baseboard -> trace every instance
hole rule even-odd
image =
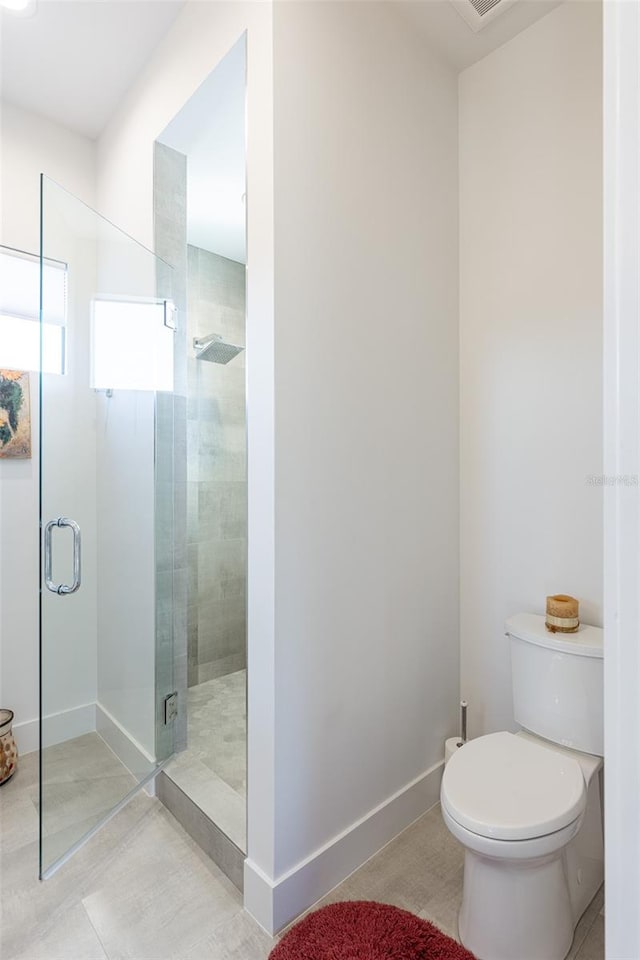
[[[198,684],[230,674],[246,668],[246,652],[244,651],[216,660],[203,663],[197,666],[197,682]]]
[[[52,714],[46,716],[44,726],[45,746],[51,746],[96,731],[96,703],[90,703]],[[39,720],[36,718],[31,720],[13,724],[13,731],[16,741],[19,754],[24,755],[39,750]]]
[[[95,703],[95,710],[96,723],[95,729],[105,742],[129,771],[139,780],[147,776],[156,765],[156,761],[141,744],[130,735],[125,729],[109,712],[101,703]]]
[[[245,862],[244,881],[244,903],[247,910],[262,927],[272,936],[329,892],[438,802],[444,761],[440,761],[314,853],[281,876],[273,880],[248,858]]]

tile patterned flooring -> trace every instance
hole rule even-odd
[[[239,893],[158,801],[143,794],[135,798],[48,882],[37,881],[37,821],[31,793],[37,782],[37,754],[25,756],[15,777],[0,789],[0,862],[2,885],[2,937],[0,955],[4,960],[266,960],[274,943],[243,910]],[[397,904],[434,922],[454,937],[461,891],[463,859],[462,850],[446,830],[437,806],[382,850],[322,901],[365,898]],[[579,923],[569,960],[601,960],[604,956],[601,890]]]
[[[43,767],[44,791],[43,813],[44,835],[43,860],[46,865],[52,864],[112,810],[136,785],[136,778],[129,772],[97,733],[90,733],[46,748]],[[29,788],[29,795],[37,813],[39,809],[38,780]]]
[[[241,850],[246,851],[246,670],[241,670],[188,688],[188,721],[187,749],[178,755],[165,769],[167,775]]]

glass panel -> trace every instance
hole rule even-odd
[[[48,260],[66,264],[67,297],[65,373],[51,373],[45,364],[40,373],[40,507],[43,560],[41,599],[41,714],[40,867],[43,877],[156,770],[158,762],[172,753],[171,726],[164,725],[164,700],[173,687],[172,580],[166,572],[162,580],[164,623],[156,624],[157,534],[163,533],[162,554],[170,552],[173,532],[171,498],[157,496],[159,475],[165,491],[173,489],[172,445],[157,442],[158,409],[162,406],[163,433],[171,432],[172,391],[171,269],[151,253],[51,181],[43,177],[41,237],[41,349],[44,359],[47,347],[47,309],[60,276],[47,269]]]

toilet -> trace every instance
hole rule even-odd
[[[507,621],[506,629],[510,644],[514,715],[521,731],[492,733],[467,742],[446,764],[441,787],[442,816],[449,830],[465,849],[463,896],[459,917],[459,940],[480,960],[563,960],[569,952],[577,922],[603,882],[602,765],[603,752],[603,630],[582,624],[576,634],[548,633],[543,616],[520,613]]]

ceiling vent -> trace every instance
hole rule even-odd
[[[517,0],[451,0],[452,4],[463,19],[474,32],[478,32],[513,5]]]

